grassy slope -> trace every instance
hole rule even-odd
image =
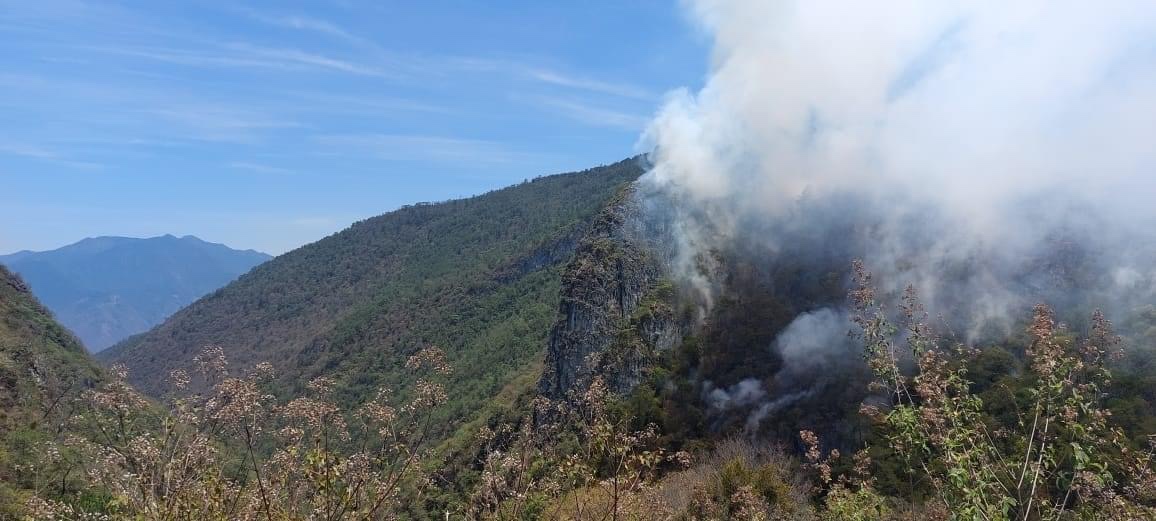
[[[476,418],[512,381],[534,382],[524,374],[537,370],[550,326],[555,317],[562,266],[593,216],[625,185],[643,172],[635,159],[583,172],[551,176],[468,199],[412,206],[355,224],[346,230],[267,262],[233,283],[187,307],[150,332],[129,339],[99,356],[106,362],[127,364],[137,387],[152,394],[164,392],[164,377],[173,368],[186,367],[205,344],[222,344],[234,364],[243,367],[270,360],[280,372],[280,393],[293,396],[312,378],[321,374],[338,378],[346,401],[356,403],[384,384],[404,396],[412,380],[403,363],[407,355],[430,344],[443,347],[456,370],[447,388],[451,401],[437,422],[439,440],[451,436],[461,424]]]
[[[51,426],[44,419],[53,416],[50,412],[63,401],[61,397],[91,386],[100,376],[99,368],[87,355],[77,339],[53,319],[51,315],[31,294],[23,281],[0,265],[0,519],[9,513],[4,508],[17,504],[19,491],[26,485],[27,472],[16,472],[13,466],[29,461],[39,442],[51,437]]]

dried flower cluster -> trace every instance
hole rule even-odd
[[[616,417],[606,406],[613,399],[601,378],[595,378],[588,389],[566,402],[551,402],[543,398],[534,400],[532,415],[524,419],[516,433],[505,427],[498,431],[486,429],[479,435],[487,451],[480,483],[472,499],[469,517],[480,519],[515,519],[536,518],[589,520],[637,518],[639,512],[649,513],[645,518],[662,519],[668,510],[652,488],[661,468],[683,468],[690,464],[690,455],[684,452],[669,453],[657,447],[658,429],[652,424],[639,431],[629,429],[629,418]]]
[[[230,376],[224,350],[213,345],[195,358],[197,375],[204,380],[208,393],[174,397],[165,408],[144,398],[127,383],[125,370],[115,367],[108,382],[81,397],[88,413],[72,417],[71,429],[96,435],[66,437],[75,465],[82,466],[94,491],[107,498],[96,513],[86,512],[76,505],[34,497],[26,504],[28,514],[36,519],[132,519],[299,520],[390,519],[398,510],[399,492],[403,486],[421,486],[417,465],[424,456],[431,411],[445,400],[445,392],[436,381],[422,379],[407,404],[393,404],[386,389],[355,411],[345,411],[330,399],[336,383],[322,377],[308,384],[309,394],[280,405],[263,387],[274,377],[271,364],[260,364],[243,377]],[[450,371],[440,350],[429,347],[410,358],[409,368],[437,377]],[[182,370],[171,374],[174,389],[188,390],[192,378]]]

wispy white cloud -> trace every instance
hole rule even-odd
[[[599,80],[568,75],[551,70],[527,68],[525,74],[536,81],[574,89],[582,90],[622,97],[643,100],[651,100],[655,98],[653,94],[639,87],[627,84],[607,82]]]
[[[660,97],[646,89],[629,83],[608,81],[561,72],[533,64],[530,60],[518,60],[476,56],[411,56],[406,58],[397,57],[397,61],[417,71],[438,74],[483,73],[504,75],[517,80],[549,85],[573,90],[643,101],[655,101]]]
[[[377,44],[366,38],[356,35],[351,31],[337,24],[324,19],[296,14],[273,14],[247,8],[240,8],[241,12],[250,18],[264,24],[289,29],[314,33],[344,41],[351,44],[366,47],[376,48]]]
[[[247,44],[234,44],[229,47],[253,58],[270,60],[276,63],[285,63],[321,69],[325,69],[359,75],[384,77],[393,76],[386,71],[374,65],[307,52],[291,48],[272,48],[255,46]]]
[[[75,46],[76,50],[138,58],[177,65],[205,67],[261,68],[265,69],[298,70],[302,69],[301,64],[280,60],[262,59],[252,56],[230,55],[205,50],[183,49],[164,47],[138,46],[118,46],[103,45],[99,46]]]
[[[56,142],[63,144],[85,146],[94,146],[106,149],[110,147],[137,148],[168,148],[185,146],[189,143],[174,139],[163,139],[127,136],[99,136],[88,135],[81,137],[65,137]],[[122,150],[117,153],[124,153]]]
[[[154,114],[170,118],[193,126],[205,128],[236,129],[258,129],[297,128],[305,126],[300,123],[266,118],[259,115],[234,111],[226,108],[204,107],[190,107],[188,108],[158,109],[150,111]]]
[[[40,146],[20,143],[0,143],[0,153],[36,159],[58,159],[59,155],[55,152],[49,150]]]
[[[353,134],[351,135],[328,135],[315,137],[315,141],[321,146],[357,150],[389,161],[426,161],[444,163],[464,163],[487,164],[518,163],[538,159],[538,155],[516,150],[501,142],[451,137],[418,135],[380,134]]]
[[[224,106],[208,105],[180,105],[171,107],[153,108],[143,112],[158,117],[177,127],[178,134],[189,138],[210,141],[249,143],[255,141],[264,132],[281,129],[303,128],[307,125],[295,121],[276,118],[257,112]]]
[[[331,36],[347,40],[362,41],[362,39],[336,24],[316,18],[297,15],[268,15],[253,11],[249,11],[250,16],[259,21],[270,25],[299,30],[308,31]]]
[[[617,128],[632,131],[640,131],[645,128],[649,121],[647,117],[636,114],[590,105],[584,102],[567,99],[547,97],[540,97],[536,100],[541,104],[570,118],[589,125]]]
[[[336,115],[352,114],[361,116],[370,115],[391,115],[402,112],[412,112],[446,114],[451,114],[456,111],[449,107],[402,97],[384,96],[372,94],[354,96],[311,91],[292,91],[285,93],[285,97],[301,102],[295,106],[296,112]]]
[[[34,144],[11,142],[0,143],[0,155],[6,155],[48,162],[68,167],[86,169],[95,169],[103,167],[96,163],[71,159],[58,151]]]
[[[271,174],[284,175],[295,174],[295,171],[283,168],[256,163],[240,161],[235,161],[227,164],[226,166],[231,169],[248,171],[263,174]]]
[[[219,48],[184,48],[137,46],[75,46],[77,50],[139,58],[171,64],[199,67],[238,68],[257,68],[290,71],[328,71],[367,76],[387,77],[392,75],[376,65],[309,52],[293,48],[278,48],[257,46],[245,43],[233,43]]]

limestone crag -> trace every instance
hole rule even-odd
[[[652,247],[659,231],[647,226],[641,216],[641,210],[631,186],[602,211],[580,243],[563,276],[559,314],[548,341],[545,369],[539,384],[539,392],[549,399],[560,400],[585,390],[595,376],[601,376],[613,392],[626,394],[642,381],[651,356],[658,351],[672,348],[684,337],[688,322],[677,314],[674,291],[665,277],[666,271],[661,255]]]

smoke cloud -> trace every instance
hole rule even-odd
[[[703,397],[716,421],[714,427],[716,429],[735,411],[746,414],[744,429],[748,434],[756,434],[761,422],[781,409],[813,394],[812,390],[805,390],[781,394],[771,399],[760,380],[753,378],[747,378],[725,389],[715,388],[710,381],[704,382]]]
[[[745,267],[792,263],[815,272],[848,271],[851,258],[863,258],[884,295],[897,295],[908,283],[916,287],[933,317],[941,313],[962,341],[981,342],[1009,333],[1035,302],[1049,302],[1062,314],[1100,307],[1116,318],[1142,303],[1151,303],[1156,289],[1156,203],[1156,11],[1148,0],[973,2],[790,0],[697,0],[686,3],[692,17],[713,41],[712,67],[700,92],[673,91],[641,139],[653,167],[640,181],[637,198],[669,238],[669,264],[684,286],[696,291],[705,317],[731,283],[720,265],[741,257]],[[715,411],[744,407],[748,430],[788,403],[810,399],[810,393],[854,359],[843,301],[815,299],[804,305],[819,310],[800,314],[769,347],[783,360],[781,371],[723,389],[706,388],[704,396]],[[759,268],[767,279],[777,276],[774,268]]]
[[[785,366],[776,379],[782,381],[787,378],[794,380],[802,378],[813,379],[816,374],[855,360],[856,352],[847,332],[850,320],[846,313],[827,308],[823,308],[815,311],[803,313],[794,319],[776,338],[775,347]]]
[[[704,383],[704,397],[709,406],[719,411],[725,411],[730,409],[747,407],[758,403],[764,399],[766,394],[761,382],[757,379],[749,378],[742,381],[726,389],[714,388],[710,381]]]
[[[687,4],[693,17],[713,40],[713,64],[703,90],[673,92],[642,138],[654,166],[641,182],[643,199],[666,201],[677,248],[672,265],[711,302],[714,296],[704,264],[712,252],[754,243],[777,255],[792,255],[801,226],[865,259],[880,281],[915,285],[927,299],[947,307],[966,304],[971,337],[1018,310],[1027,298],[1048,298],[1055,287],[1042,275],[1071,242],[1080,255],[1090,249],[1105,277],[1086,289],[1104,297],[1121,289],[1153,288],[1151,262],[1150,229],[1156,220],[1156,145],[1156,11],[1147,0],[999,2],[698,0]],[[965,270],[946,285],[942,274],[946,269]]]
[[[715,420],[716,428],[738,412],[746,415],[744,430],[748,433],[757,433],[761,423],[779,411],[811,397],[830,386],[844,386],[848,384],[845,375],[859,365],[860,358],[847,332],[849,320],[845,312],[824,308],[800,314],[777,336],[774,347],[782,361],[782,368],[768,379],[773,384],[769,391],[759,378],[746,378],[726,388],[715,387],[713,382],[705,381],[703,387],[703,398]]]

